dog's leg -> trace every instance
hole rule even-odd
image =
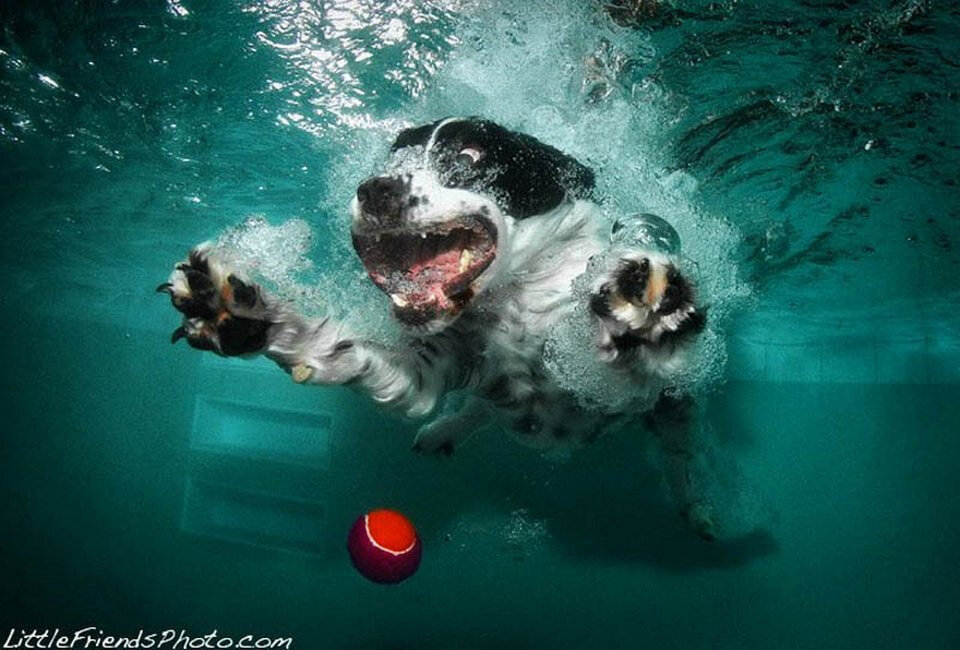
[[[713,511],[705,493],[706,483],[702,455],[698,444],[697,435],[699,422],[697,405],[690,396],[677,397],[661,394],[651,415],[652,430],[659,439],[663,472],[670,494],[680,509],[680,513],[694,531],[704,540],[713,541],[716,537],[716,524]]]
[[[183,314],[182,325],[173,333],[172,342],[184,338],[193,347],[225,356],[250,356],[263,354],[285,369],[299,383],[354,385],[369,393],[376,401],[393,405],[412,416],[421,416],[431,411],[443,389],[442,377],[424,373],[418,356],[388,349],[375,343],[356,338],[343,326],[327,318],[309,319],[302,316],[290,305],[268,294],[260,287],[250,282],[208,243],[191,250],[187,259],[175,267],[168,280],[156,289],[170,295],[174,307]]]
[[[416,452],[436,456],[450,456],[481,429],[489,423],[489,412],[487,403],[471,396],[461,408],[449,414],[445,414],[420,428],[414,441],[412,449]]]

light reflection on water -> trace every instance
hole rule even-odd
[[[374,0],[317,3],[279,0],[268,0],[246,4],[244,10],[258,15],[262,29],[256,33],[258,42],[272,48],[294,71],[285,81],[267,80],[268,89],[283,94],[285,106],[278,119],[282,125],[293,125],[317,136],[328,136],[343,128],[373,128],[377,123],[376,112],[422,95],[450,51],[461,42],[454,29],[459,19],[457,3],[419,2],[412,0],[389,2]]]

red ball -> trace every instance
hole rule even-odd
[[[403,515],[395,511],[384,509],[378,509],[361,516],[355,521],[350,531],[347,544],[353,565],[363,575],[372,581],[380,583],[398,583],[411,576],[418,569],[421,558],[421,544],[413,524]]]

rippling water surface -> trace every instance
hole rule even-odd
[[[42,627],[97,625],[125,634],[145,626],[290,634],[298,647],[636,647],[637,639],[653,647],[950,647],[960,643],[957,480],[960,367],[960,8],[943,0],[661,2],[660,10],[631,27],[618,24],[595,2],[304,0],[4,2],[0,7],[0,234],[7,430],[0,438],[5,540],[0,625]],[[443,466],[408,454],[410,425],[375,411],[345,391],[301,392],[265,367],[205,359],[164,343],[176,319],[150,292],[189,246],[231,229],[265,265],[261,272],[310,311],[334,310],[389,336],[382,303],[348,246],[346,208],[357,182],[374,171],[398,128],[459,114],[482,114],[558,146],[597,169],[605,216],[652,211],[675,223],[713,307],[710,425],[723,443],[714,460],[724,478],[716,499],[730,506],[732,541],[709,548],[689,539],[661,495],[642,440],[606,441],[560,465],[490,437]],[[388,593],[360,583],[342,557],[341,536],[355,514],[382,502],[414,514],[427,542],[424,568],[412,582]],[[306,421],[329,437],[306,465],[290,462],[289,434]],[[256,421],[278,434],[234,441]],[[207,506],[224,518],[217,526],[199,517]],[[203,438],[215,422],[225,439]]]

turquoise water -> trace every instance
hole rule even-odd
[[[184,628],[192,634],[292,636],[294,648],[447,648],[638,647],[943,648],[960,646],[960,442],[960,281],[959,10],[949,2],[676,2],[636,30],[617,26],[590,2],[335,2],[8,2],[0,5],[0,249],[3,386],[0,630],[98,627],[113,635]],[[493,434],[475,440],[446,463],[409,453],[415,424],[378,410],[345,389],[300,388],[267,364],[210,358],[167,342],[177,318],[152,290],[190,246],[253,217],[288,226],[259,251],[279,263],[272,278],[310,309],[359,314],[390,330],[347,242],[345,207],[358,181],[372,172],[401,125],[477,112],[555,144],[596,168],[608,214],[653,210],[675,222],[716,306],[718,347],[707,404],[727,536],[713,546],[694,539],[666,502],[646,438],[611,436],[559,463]],[[402,509],[416,521],[424,541],[424,561],[417,576],[392,589],[364,582],[349,565],[343,543],[354,516],[380,504]],[[588,78],[584,61],[593,55],[602,80]]]

